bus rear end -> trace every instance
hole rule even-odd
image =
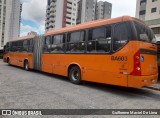
[[[144,24],[139,22],[133,22],[133,28],[135,33],[136,39],[137,40],[133,40],[131,46],[132,53],[130,55],[131,62],[130,63],[130,73],[128,79],[128,87],[137,87],[137,88],[151,85],[157,83],[158,79],[158,71],[157,54],[157,45],[153,42],[155,42],[155,37],[151,29]]]

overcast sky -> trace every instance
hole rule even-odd
[[[23,3],[22,17],[21,28],[21,36],[23,36],[27,34],[27,33],[31,31],[35,31],[39,33],[39,34],[43,34],[45,30],[45,16],[46,10],[47,0],[21,0]],[[112,18],[125,15],[134,16],[135,16],[136,6],[136,0],[101,0],[103,1],[107,1],[111,3],[112,3],[113,8],[112,9]]]

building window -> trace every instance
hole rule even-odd
[[[156,2],[158,0],[152,0],[152,2]]]
[[[142,4],[146,4],[146,0],[141,0],[140,3],[140,7]]]
[[[157,8],[152,8],[151,11],[151,13],[155,13],[157,10]]]
[[[155,27],[157,28],[152,28],[153,32],[156,34],[160,34],[160,27]]]
[[[143,15],[146,14],[146,10],[143,10],[139,12],[139,15]]]

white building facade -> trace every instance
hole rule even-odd
[[[4,45],[6,44],[6,42],[13,40],[18,37],[19,37],[20,29],[21,14],[22,8],[22,3],[21,5],[20,0],[0,0],[0,50],[2,50]]]
[[[45,27],[46,31],[48,31],[54,29],[59,29],[64,27],[73,26],[71,25],[76,25],[77,9],[77,0],[48,0],[47,8],[46,13],[46,22]]]
[[[153,30],[157,37],[157,39],[159,39],[160,41],[160,0],[137,0],[136,18],[138,18],[146,22],[147,25]]]
[[[96,20],[102,19],[111,18],[112,8],[112,4],[106,1],[100,1],[97,3],[96,12]]]
[[[96,15],[96,10],[97,0],[78,0],[78,13],[77,20],[77,24],[79,24],[87,22],[94,21],[96,18],[95,13]]]

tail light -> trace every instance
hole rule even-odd
[[[140,55],[140,50],[136,52],[134,56],[134,68],[132,72],[131,71],[131,75],[141,76],[141,68]]]

